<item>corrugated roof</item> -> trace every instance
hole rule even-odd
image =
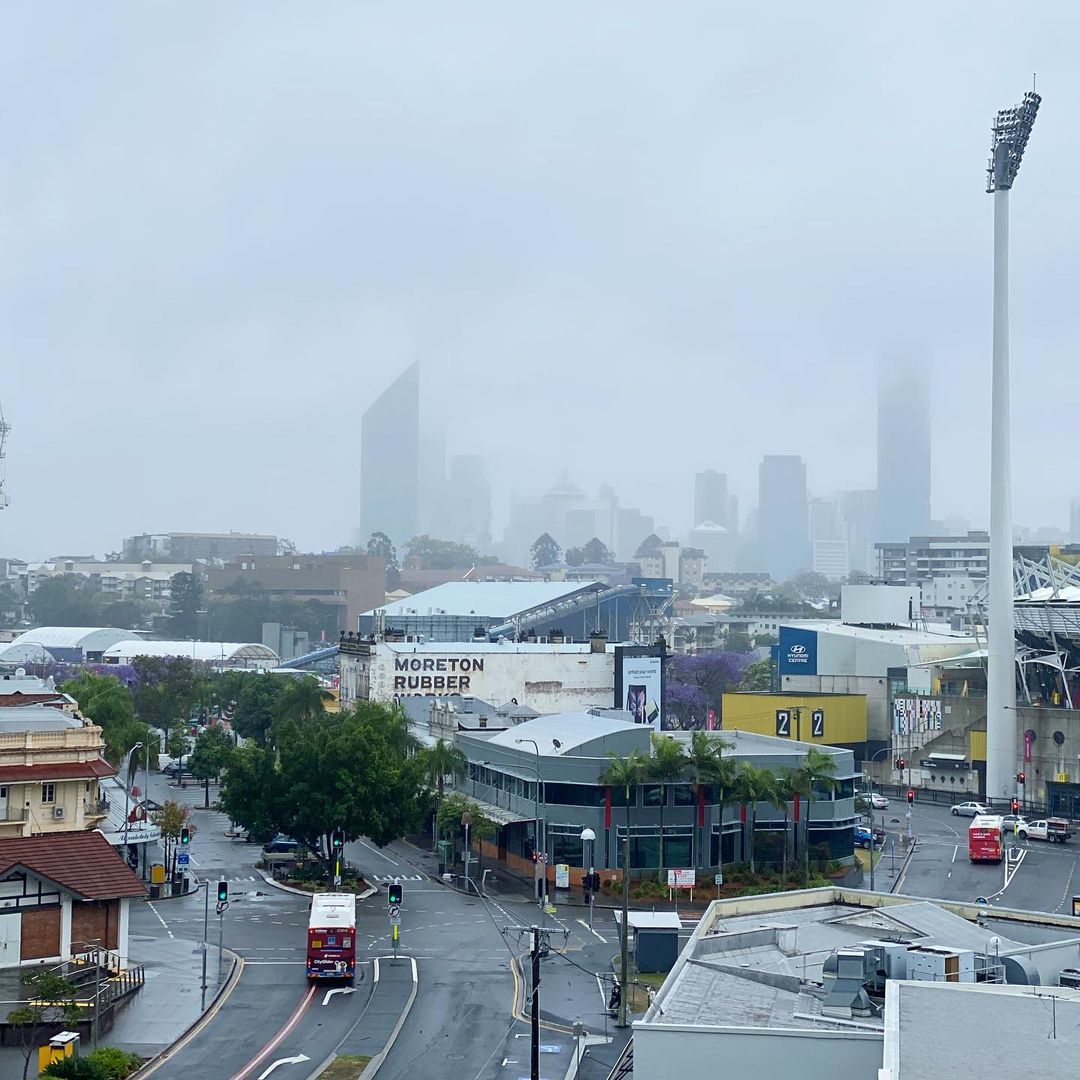
[[[23,869],[55,883],[82,899],[109,899],[144,896],[145,890],[141,882],[99,831],[53,833],[34,837],[0,839],[0,878],[7,878]]]
[[[383,609],[387,618],[446,614],[452,616],[466,617],[472,615],[489,618],[508,619],[519,613],[560,599],[593,586],[593,582],[486,582],[458,581],[443,584],[387,605]],[[375,612],[369,611],[364,615],[371,616]]]
[[[80,648],[86,651],[101,651],[118,641],[129,639],[134,636],[131,630],[108,627],[69,627],[47,626],[32,629],[22,633],[0,651],[0,660],[16,660],[32,654],[34,649],[39,656],[41,648],[62,648],[69,649]]]
[[[641,728],[630,720],[622,720],[587,712],[568,712],[540,716],[516,725],[491,737],[488,744],[513,747],[522,739],[535,740],[542,756],[561,756],[571,753],[583,745],[610,734],[620,733]],[[523,749],[531,753],[532,746],[524,743]],[[555,748],[554,739],[561,744]]]
[[[113,776],[117,770],[103,759],[98,758],[80,762],[64,762],[37,764],[0,765],[0,784],[27,781],[47,781],[69,779],[85,779]]]
[[[227,663],[238,660],[253,659],[277,662],[279,658],[273,650],[260,643],[246,643],[174,641],[146,641],[138,639],[128,639],[114,644],[105,650],[104,657],[108,660],[123,660],[137,656],[160,657],[189,657],[195,660],[207,662],[220,661]]]

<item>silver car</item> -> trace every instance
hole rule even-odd
[[[977,802],[969,801],[952,806],[951,811],[954,816],[966,816],[973,817],[990,813],[988,808]]]

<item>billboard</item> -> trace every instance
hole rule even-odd
[[[781,675],[817,675],[817,632],[812,630],[780,626],[779,645],[779,669]]]
[[[632,713],[635,723],[646,724],[659,731],[663,729],[664,667],[666,648],[662,646],[637,647],[633,646],[615,646],[615,685],[614,706]]]

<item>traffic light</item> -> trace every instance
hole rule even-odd
[[[1022,771],[1018,773],[1016,778],[1018,783],[1022,785],[1026,783],[1026,773]]]
[[[217,889],[217,899],[218,903],[223,903],[228,901],[229,887],[228,881],[223,880],[218,882]]]
[[[901,756],[896,759],[896,766],[897,770],[902,771],[906,768],[907,764],[906,759]]]
[[[181,846],[186,846],[190,845],[190,828],[187,826],[182,826],[180,830],[180,842]]]
[[[401,905],[403,901],[403,888],[401,883],[390,883],[387,887],[387,894],[388,904],[395,905]]]
[[[1017,814],[1020,808],[1020,804],[1018,799],[1014,797],[1011,801],[1011,809],[1013,814]]]
[[[335,850],[340,850],[343,846],[344,839],[342,830],[335,830],[332,834],[332,845]]]
[[[915,791],[912,789],[907,789],[907,801],[909,805],[914,803],[915,797]]]

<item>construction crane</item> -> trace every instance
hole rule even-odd
[[[5,471],[4,467],[5,463],[5,446],[7,437],[11,429],[9,424],[4,419],[2,407],[0,405],[0,511],[8,505],[10,500],[4,489]]]

